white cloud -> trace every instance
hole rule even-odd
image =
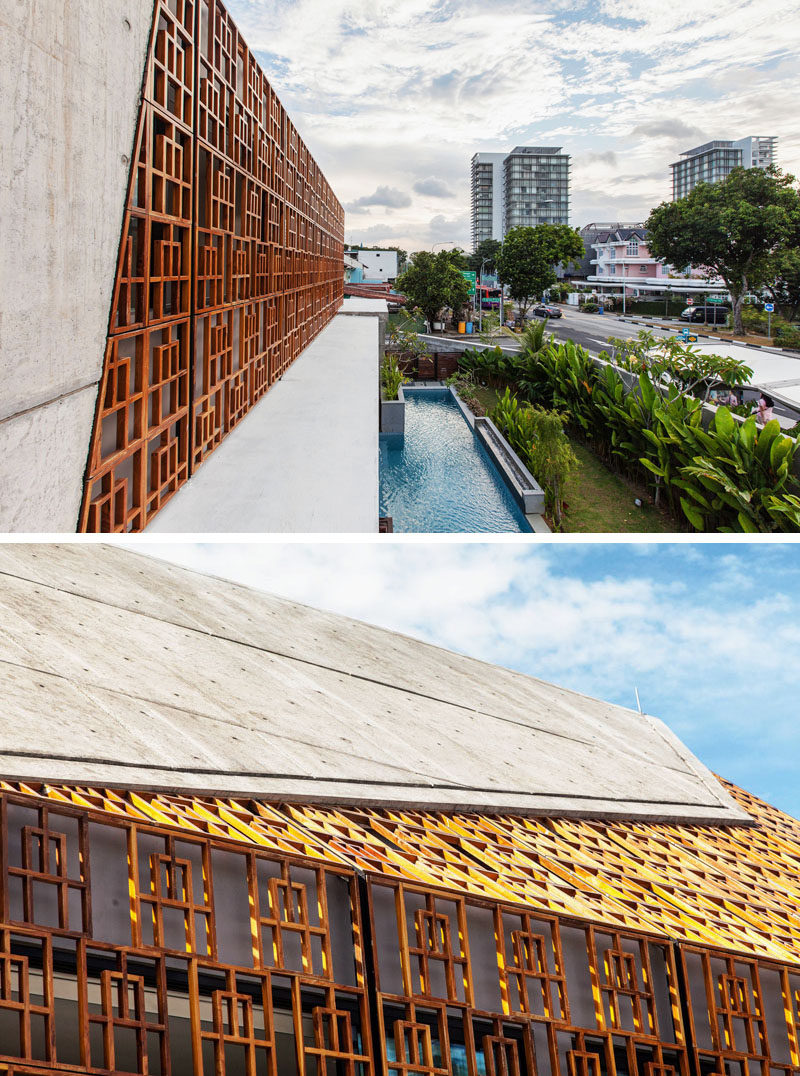
[[[411,205],[411,197],[405,192],[385,185],[379,187],[370,195],[365,195],[346,205],[346,210],[353,211],[372,206],[378,206],[392,208],[402,208]]]
[[[415,182],[412,189],[417,193],[437,198],[451,198],[455,196],[454,191],[450,188],[446,182],[435,177],[430,177]]]
[[[751,133],[779,135],[779,161],[790,170],[800,169],[800,135],[796,122],[796,43],[800,35],[800,12],[794,0],[776,0],[767,11],[762,0],[742,0],[708,9],[690,0],[644,0],[633,7],[622,0],[578,4],[551,0],[533,6],[498,0],[489,8],[480,0],[408,0],[403,6],[380,0],[231,0],[230,9],[250,45],[258,52],[282,99],[343,202],[358,203],[366,191],[386,186],[402,192],[437,176],[464,206],[462,232],[454,239],[466,247],[469,161],[474,150],[505,150],[520,142],[547,144],[553,139],[583,163],[575,170],[571,222],[578,225],[623,206],[627,216],[642,217],[669,192],[669,163],[677,151],[703,139],[688,132],[701,129],[706,137],[738,137]],[[371,202],[373,219],[391,208],[391,226],[410,250],[425,246],[431,209],[414,203],[390,207]],[[608,212],[592,198],[585,200],[580,189],[606,191]],[[632,186],[618,175],[621,163],[626,174],[643,177]]]

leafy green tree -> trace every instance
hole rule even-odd
[[[775,260],[777,270],[775,279],[766,283],[766,288],[772,299],[780,308],[787,321],[792,322],[796,320],[800,314],[800,245],[787,249],[776,255]]]
[[[488,239],[480,242],[476,248],[475,252],[467,256],[468,265],[467,268],[480,274],[482,264],[486,271],[492,271],[496,265],[496,260],[502,246],[501,240]]]
[[[520,315],[524,316],[531,301],[536,299],[556,281],[555,268],[558,263],[575,263],[581,260],[585,254],[583,242],[577,231],[563,225],[540,224],[535,227],[516,227],[507,233],[496,261],[498,273],[503,283],[508,286],[511,296],[520,305]]]
[[[749,384],[754,372],[742,362],[728,355],[717,355],[701,353],[678,340],[660,338],[646,330],[640,330],[636,338],[619,338],[609,337],[608,342],[612,349],[610,357],[604,350],[599,357],[608,359],[622,368],[636,371],[649,370],[655,381],[664,384],[672,383],[677,386],[680,395],[691,395],[706,402],[713,388],[721,384],[733,388]]]
[[[444,252],[450,255],[451,263],[459,270],[467,270],[471,268],[468,257],[462,248],[458,247],[455,247],[450,250]]]
[[[469,302],[470,287],[467,281],[453,262],[453,252],[443,251],[434,254],[427,251],[413,253],[411,266],[397,278],[396,289],[406,296],[411,305],[419,307],[430,324],[439,319],[440,312],[447,308],[458,310]]]
[[[646,223],[650,253],[676,266],[696,265],[707,268],[710,276],[719,275],[727,286],[733,301],[734,333],[743,334],[742,307],[747,292],[760,289],[777,277],[781,255],[800,244],[800,196],[794,186],[795,178],[776,169],[744,168],[738,167],[719,183],[700,183],[685,198],[660,205],[652,211]]]

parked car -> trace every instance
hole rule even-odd
[[[680,313],[680,319],[689,322],[703,322],[713,324],[721,324],[725,323],[730,312],[730,307],[719,304],[711,304],[704,306],[688,306]]]
[[[560,308],[550,305],[539,305],[534,308],[532,312],[534,316],[548,318],[561,318],[563,314]]]

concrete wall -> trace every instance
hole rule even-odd
[[[0,44],[4,60],[0,67],[0,371],[0,531],[75,531],[103,355],[136,119],[153,7],[151,0],[7,0],[0,8]]]

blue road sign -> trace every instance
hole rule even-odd
[[[765,303],[764,306],[764,310],[769,313],[773,312],[774,310],[774,303]]]

